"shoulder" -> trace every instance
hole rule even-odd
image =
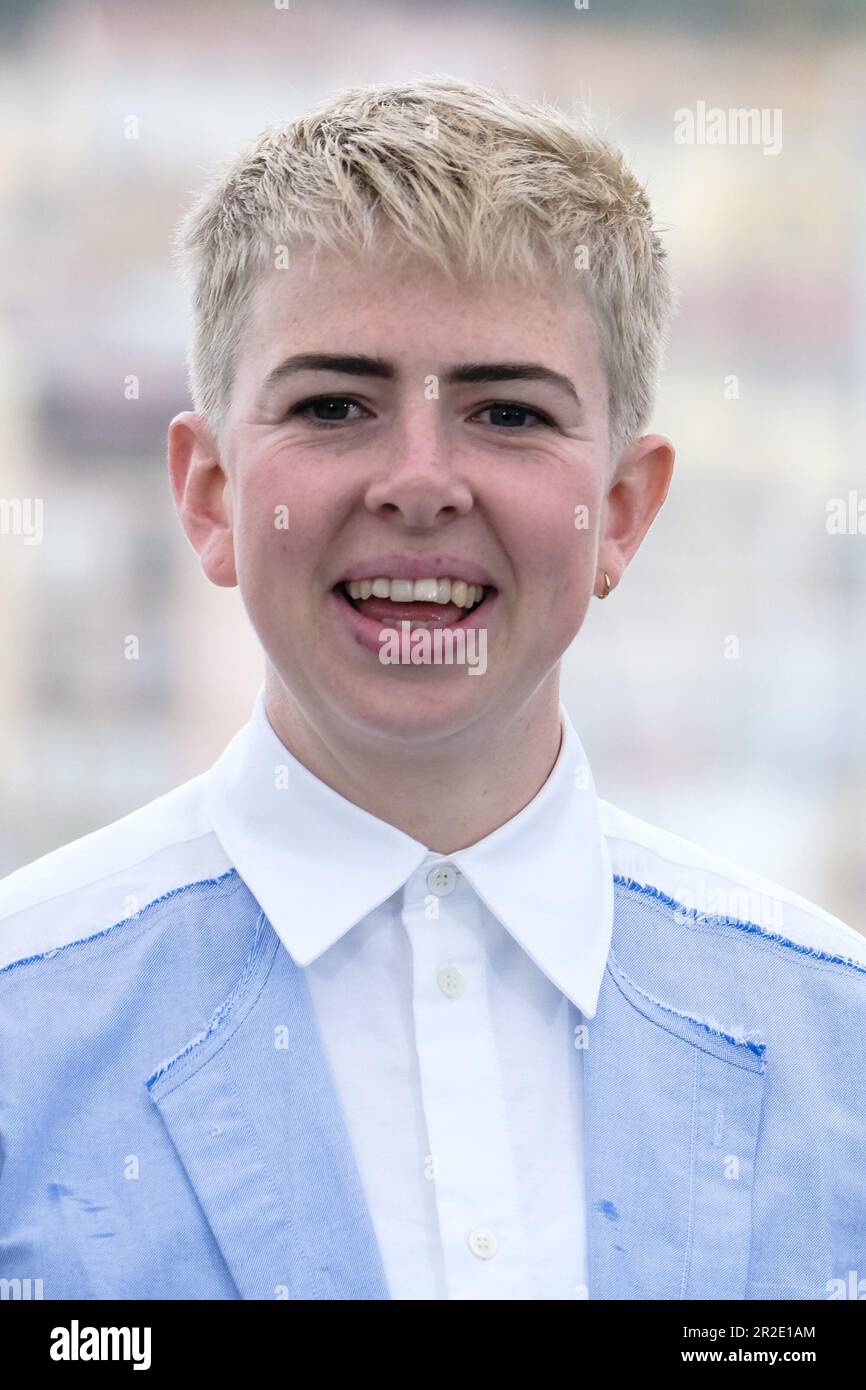
[[[205,774],[185,783],[118,820],[46,854],[0,880],[0,969],[94,936],[137,914],[142,908],[187,885],[217,878],[233,867],[214,833],[206,810]]]
[[[641,892],[699,921],[712,917],[791,946],[807,955],[829,957],[866,968],[866,936],[807,899],[752,870],[727,859],[687,839],[651,824],[599,799],[602,830],[606,840],[615,884]]]

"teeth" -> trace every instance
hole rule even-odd
[[[372,597],[386,598],[396,602],[410,602],[414,601],[435,602],[443,605],[451,602],[459,607],[472,608],[484,594],[484,586],[469,584],[464,580],[438,579],[434,578],[413,580],[391,579],[384,577],[347,582],[346,589],[353,600]]]

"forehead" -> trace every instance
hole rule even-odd
[[[572,284],[552,268],[532,274],[502,271],[494,279],[464,278],[453,280],[427,258],[411,255],[391,259],[385,251],[371,256],[348,256],[335,252],[306,250],[291,256],[287,268],[268,267],[254,286],[250,315],[240,343],[236,363],[237,390],[254,389],[282,356],[300,352],[366,352],[408,364],[423,363],[433,369],[451,362],[496,358],[542,361],[555,369],[572,373],[579,369],[586,389],[600,372],[596,329],[576,273]]]

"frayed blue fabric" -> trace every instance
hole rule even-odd
[[[691,909],[652,884],[616,876],[613,941],[595,1019],[590,1023],[584,1070],[590,1296],[617,1299],[830,1299],[866,1278],[863,1253],[866,1248],[866,1108],[862,1078],[866,1071],[866,982],[859,962],[812,948],[743,918]]]
[[[316,1033],[302,969],[296,968],[240,876],[233,870],[216,879],[184,885],[108,929],[8,967],[0,976],[0,1272],[12,1297],[37,1286],[45,1299],[263,1299],[384,1298],[389,1296],[347,1135]]]
[[[688,917],[696,924],[706,923],[734,928],[741,931],[751,932],[816,959],[847,966],[866,974],[866,966],[854,958],[830,954],[792,940],[781,934],[772,932],[762,925],[733,916],[703,912],[685,905],[651,884],[641,883],[627,876],[614,875],[614,883],[621,888],[647,895],[675,911],[679,915]]]
[[[143,913],[149,913],[162,904],[182,895],[205,889],[211,885],[218,885],[238,876],[236,870],[231,869],[217,878],[184,884],[151,901],[136,912],[89,936],[77,939],[46,951],[11,962],[0,969],[0,976],[39,961],[52,959],[64,952],[71,951],[101,940],[139,920]]]
[[[296,966],[243,880],[234,872],[182,886],[106,929],[0,970],[0,1281],[10,1297],[38,1287],[47,1299],[388,1299],[389,1292],[351,1145],[318,1034],[303,969]],[[827,1299],[866,1280],[866,1102],[866,970],[854,961],[810,948],[749,920],[690,909],[651,884],[615,877],[613,940],[595,1016],[573,1064],[582,1067],[590,1299]]]

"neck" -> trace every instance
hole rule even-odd
[[[315,725],[269,667],[266,682],[266,713],[272,728],[289,752],[316,777],[363,810],[398,828],[436,853],[451,854],[478,842],[519,813],[533,799],[550,776],[561,747],[558,668],[532,695],[531,699],[508,715],[488,716],[482,729],[476,724],[431,743],[408,745],[378,734],[359,740],[357,727],[324,720],[319,707]]]

